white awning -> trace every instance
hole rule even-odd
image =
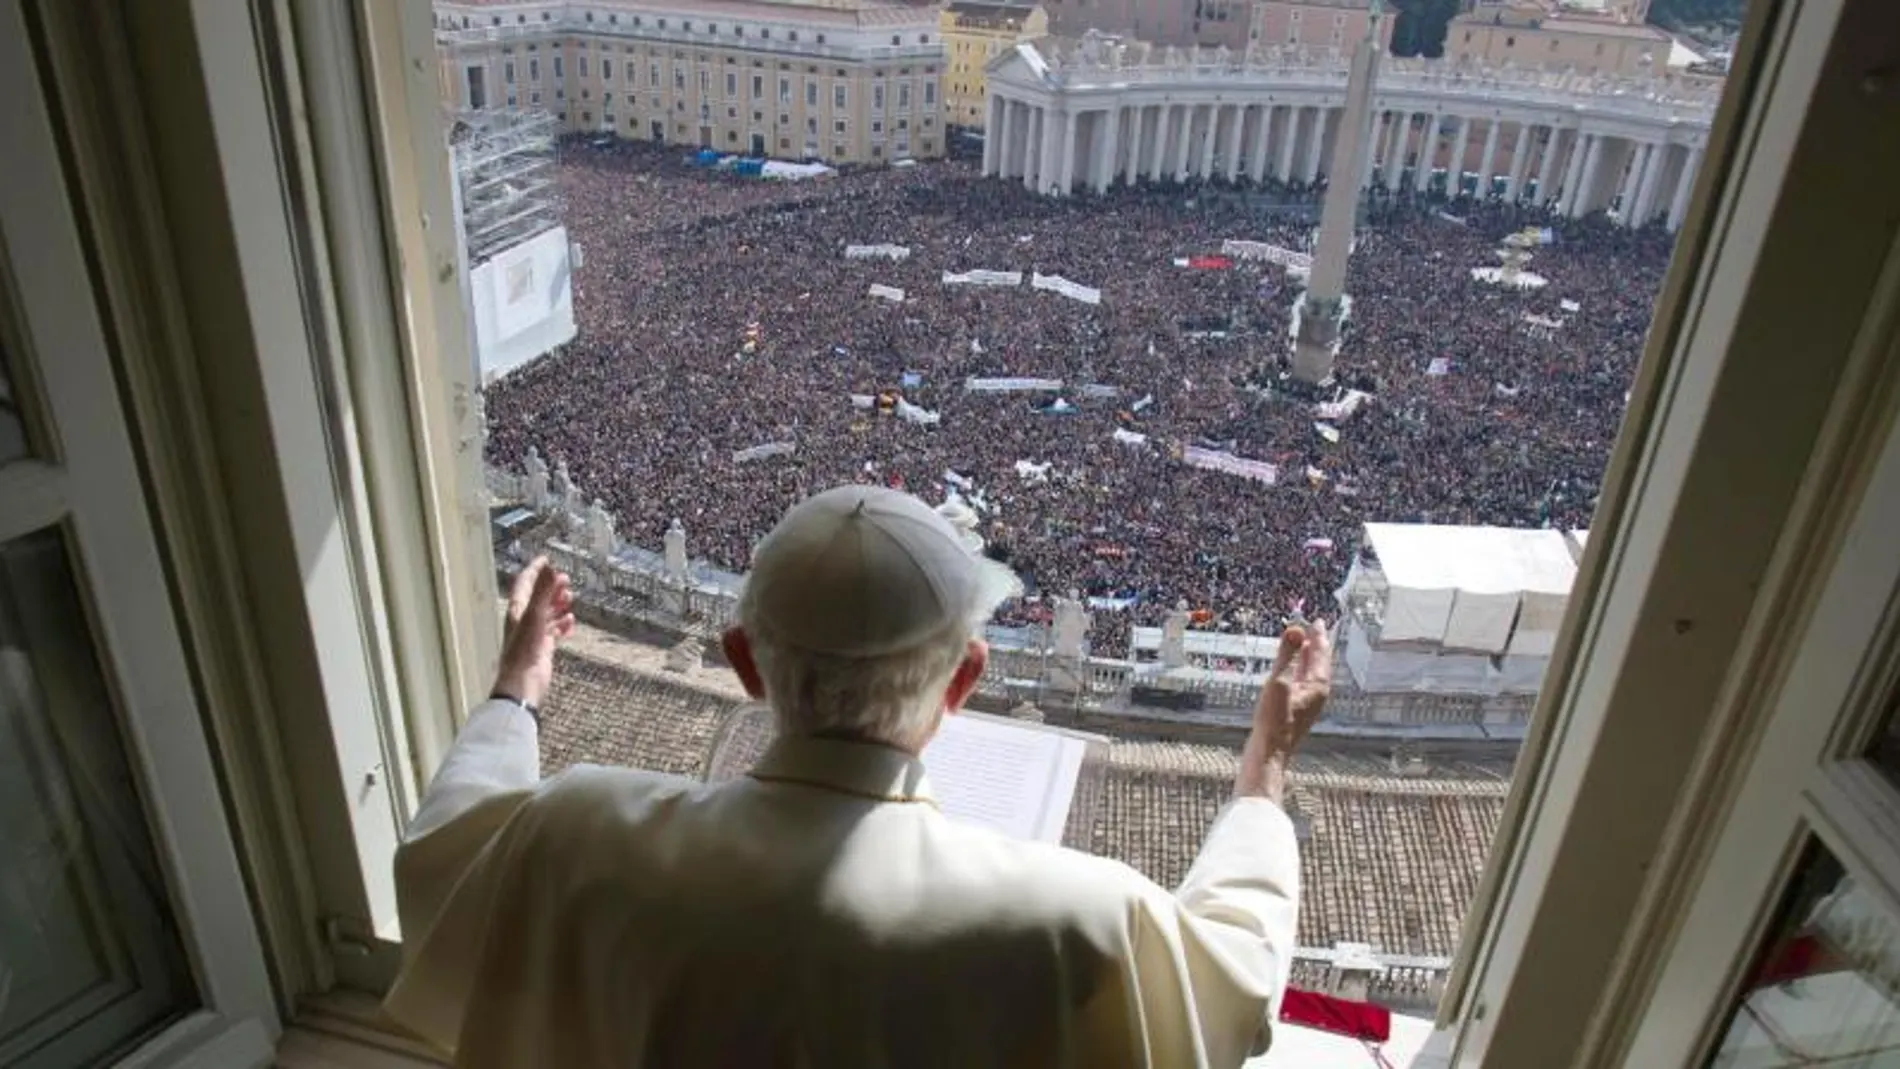
[[[1383,643],[1413,642],[1487,654],[1547,654],[1560,624],[1575,575],[1574,560],[1563,535],[1557,531],[1427,525],[1367,524],[1366,535],[1388,587],[1381,636]]]

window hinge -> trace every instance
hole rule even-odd
[[[366,957],[372,954],[375,948],[375,941],[368,922],[357,918],[330,916],[322,919],[320,923],[323,941],[333,952],[354,957]]]

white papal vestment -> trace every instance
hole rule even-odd
[[[1294,946],[1298,875],[1296,835],[1284,812],[1266,799],[1235,799],[1220,812],[1182,886],[1172,895],[1122,863],[956,824],[934,808],[920,761],[886,746],[806,738],[780,739],[750,777],[718,785],[620,768],[578,767],[542,781],[535,724],[519,707],[492,701],[475,710],[432,784],[395,862],[406,964],[386,1003],[392,1015],[470,1067],[691,1067],[1234,1066],[1265,1047]]]

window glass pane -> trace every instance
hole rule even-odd
[[[1896,787],[1900,787],[1900,698],[1891,704],[1884,723],[1869,749],[1867,756]]]
[[[27,457],[31,452],[27,438],[26,417],[23,409],[24,401],[17,390],[8,367],[8,353],[0,349],[0,465]],[[5,345],[4,335],[0,335],[0,347]]]
[[[198,1004],[117,725],[110,694],[92,645],[81,596],[60,533],[49,528],[0,545],[0,1066],[95,1065]]]
[[[1900,1065],[1900,924],[1846,873],[1836,859],[1818,843],[1812,846],[1789,886],[1780,917],[1733,1012],[1709,1069],[1751,1069],[1755,1067],[1850,1066],[1865,1069]]]

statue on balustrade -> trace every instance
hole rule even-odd
[[[553,505],[556,509],[563,511],[569,510],[569,503],[574,490],[574,485],[570,476],[565,459],[557,460],[551,482]]]
[[[543,511],[550,506],[549,479],[549,468],[532,445],[528,447],[525,459],[526,475],[526,500],[529,507],[537,511]]]
[[[1188,662],[1185,650],[1185,636],[1190,618],[1187,602],[1181,599],[1164,619],[1159,652],[1160,660],[1164,668],[1172,669],[1186,666]]]
[[[1103,42],[1098,31],[1091,29],[1084,33],[1074,50],[1074,56],[1078,61],[1078,65],[1086,69],[1094,69],[1101,65]]]
[[[1090,627],[1090,619],[1078,590],[1071,588],[1066,597],[1058,597],[1055,602],[1052,635],[1052,646],[1055,655],[1060,658],[1079,659],[1085,655],[1087,634]]]
[[[604,561],[610,559],[618,548],[615,522],[600,499],[595,498],[587,512],[586,532],[589,550]]]
[[[686,533],[680,520],[676,517],[672,521],[663,537],[664,561],[667,574],[677,579],[684,579],[688,570],[688,562],[686,548]]]

